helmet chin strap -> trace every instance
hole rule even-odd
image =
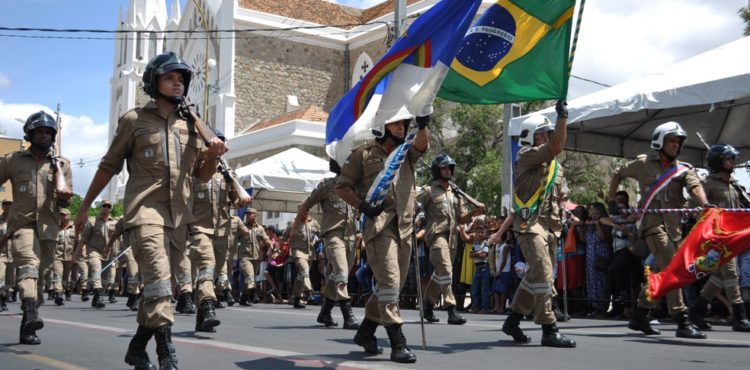
[[[168,102],[175,105],[178,105],[184,102],[184,97],[182,96],[168,96],[163,94],[159,92],[158,95],[159,96],[163,98]]]
[[[33,143],[32,141],[31,146],[39,151],[43,151],[41,152],[47,151],[51,148],[53,144],[51,143]]]

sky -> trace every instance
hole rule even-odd
[[[75,164],[83,162],[84,168],[74,168],[74,192],[84,195],[101,156],[107,149],[110,90],[109,81],[113,74],[114,40],[76,40],[13,38],[2,35],[18,34],[0,30],[0,133],[12,137],[22,137],[22,125],[15,120],[40,110],[54,112],[57,102],[62,105],[62,153]],[[696,55],[742,37],[743,24],[737,13],[740,7],[747,5],[747,0],[588,0],[586,4],[572,75],[612,85],[669,64]],[[119,9],[127,10],[129,0],[0,0],[0,26],[8,27],[101,29],[116,29]],[[570,83],[569,100],[604,88],[593,83],[572,79]],[[383,2],[377,0],[338,0],[342,5],[364,8]],[[94,33],[80,36],[102,36]]]

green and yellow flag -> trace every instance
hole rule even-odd
[[[568,64],[572,17],[576,0],[500,0],[491,5],[466,35],[437,96],[451,101],[478,104],[492,104],[565,98],[567,92],[568,76]]]

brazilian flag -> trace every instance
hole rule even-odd
[[[470,28],[465,37],[438,94],[441,98],[457,102],[479,104],[492,104],[564,98],[567,93],[570,38],[575,0],[499,0],[486,10],[477,23]]]

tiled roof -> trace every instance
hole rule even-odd
[[[243,8],[314,23],[325,25],[337,25],[362,24],[393,12],[395,0],[389,0],[385,2],[364,10],[336,4],[328,1],[320,0],[240,0],[239,6]],[[423,0],[407,0],[408,6]]]
[[[301,108],[264,121],[262,121],[249,128],[245,133],[251,132],[266,128],[291,121],[296,120],[305,120],[324,123],[328,120],[328,113],[316,106],[310,106],[305,108]]]

